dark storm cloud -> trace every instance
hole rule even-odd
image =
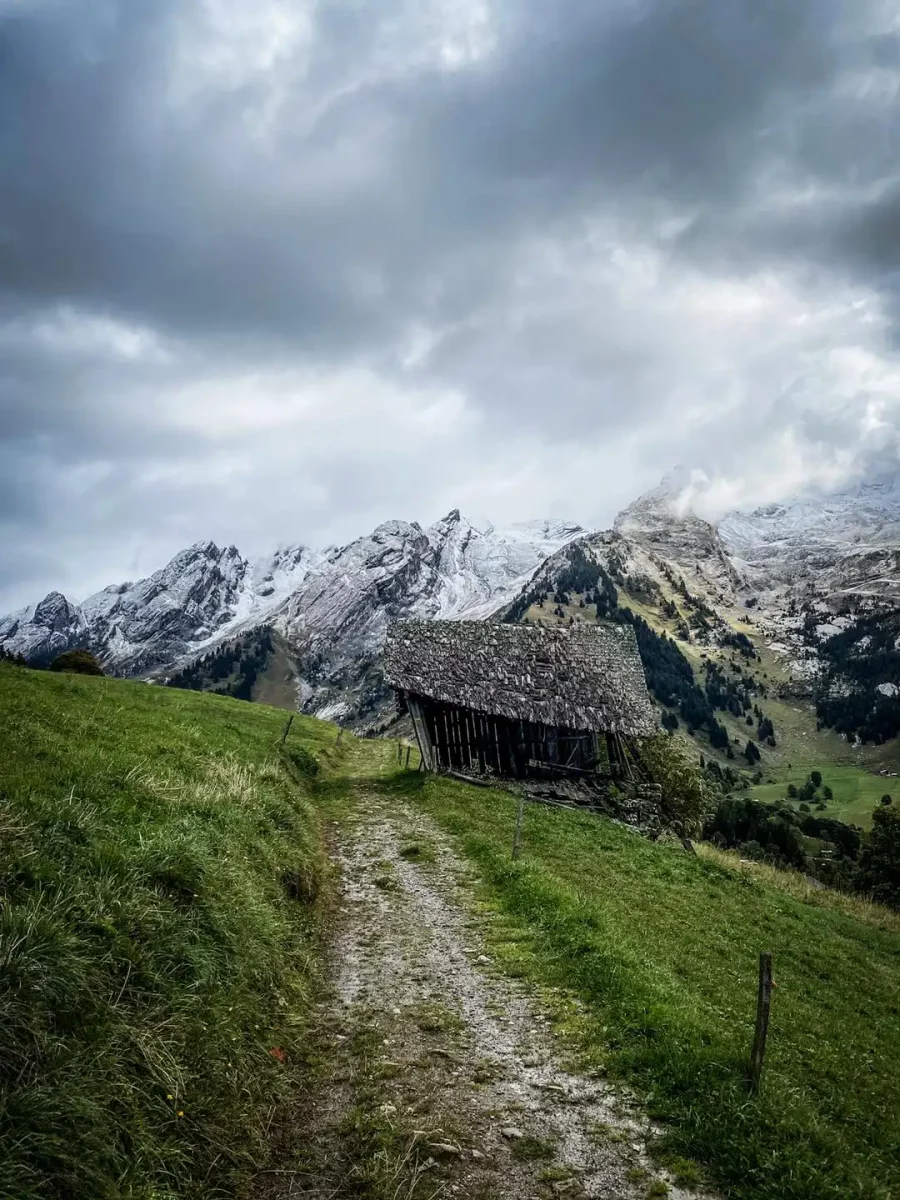
[[[171,548],[230,516],[247,536],[264,542],[277,510],[289,513],[298,537],[351,530],[341,523],[389,502],[418,517],[476,476],[487,505],[505,479],[510,509],[535,493],[534,480],[580,450],[584,436],[629,442],[608,503],[622,500],[660,466],[657,436],[679,401],[685,420],[661,440],[717,465],[724,394],[746,391],[734,411],[757,413],[793,389],[808,357],[863,338],[844,292],[864,287],[869,305],[892,311],[898,241],[896,81],[900,65],[897,35],[865,0],[637,0],[603,5],[386,0],[382,3],[209,0],[42,0],[10,6],[0,1],[0,406],[3,423],[6,578],[49,581],[22,547],[44,538],[63,548],[75,522],[92,577],[112,562],[117,527]],[[445,422],[444,472],[420,474],[415,453],[388,479],[378,457],[333,435],[328,405],[357,429],[367,408],[426,440]],[[586,459],[592,495],[571,505],[583,520],[608,520]],[[819,305],[811,341],[784,342],[783,329]],[[511,426],[522,441],[505,453],[496,433]],[[566,489],[542,488],[548,503],[566,502]],[[780,278],[776,289],[754,282],[765,271]],[[528,460],[534,473],[518,484],[518,463]]]
[[[8,115],[3,157],[7,181],[0,202],[0,274],[10,292],[36,300],[60,297],[118,308],[147,321],[179,329],[280,331],[338,353],[389,334],[393,318],[419,311],[428,272],[469,248],[499,259],[534,220],[564,221],[613,189],[635,189],[644,200],[699,201],[730,194],[757,161],[759,125],[788,94],[827,80],[831,58],[827,44],[829,3],[745,3],[624,6],[601,15],[596,5],[536,6],[484,68],[454,74],[421,69],[360,83],[304,133],[316,96],[366,61],[380,7],[325,6],[309,73],[290,60],[273,68],[286,94],[264,143],[241,133],[248,116],[265,105],[272,79],[265,77],[183,108],[167,97],[168,59],[181,5],[67,5],[8,21],[0,61],[0,110]],[[483,291],[488,264],[466,263],[469,286],[442,292],[450,317]],[[385,291],[368,299],[354,280],[369,271]],[[377,160],[355,172],[351,158]]]

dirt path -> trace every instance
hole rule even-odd
[[[472,875],[435,823],[396,800],[369,791],[336,836],[341,874],[341,899],[333,952],[334,1000],[322,1009],[330,1021],[312,1114],[313,1144],[303,1165],[283,1175],[280,1195],[298,1200],[322,1200],[355,1195],[399,1199],[450,1197],[466,1200],[566,1196],[634,1200],[652,1196],[698,1197],[678,1189],[649,1163],[645,1150],[645,1127],[602,1081],[564,1069],[549,1018],[523,983],[498,972],[484,946],[482,919],[473,914]]]

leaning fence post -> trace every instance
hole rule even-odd
[[[408,745],[406,752],[405,765],[405,769],[408,770],[410,761],[411,749]]]
[[[755,1093],[759,1089],[766,1048],[773,985],[771,953],[761,953],[759,960],[759,973],[756,1024],[750,1060],[749,1082],[751,1090]]]
[[[521,836],[524,808],[524,793],[519,794],[512,850],[512,857],[514,861],[519,858],[521,849]]]
[[[289,717],[284,728],[281,740],[282,745],[284,745],[292,724],[294,717],[293,712]]]

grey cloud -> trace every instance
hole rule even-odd
[[[299,135],[316,94],[372,48],[375,6],[349,21],[341,5],[325,6],[310,80],[291,62],[273,68],[287,97],[276,119],[274,154],[239,134],[244,122],[266,99],[257,83],[185,112],[166,103],[166,50],[177,10],[166,4],[118,8],[113,22],[97,6],[97,33],[75,35],[72,18],[49,28],[21,18],[5,32],[7,73],[0,72],[0,105],[18,118],[7,151],[10,179],[0,217],[6,232],[3,276],[12,291],[114,305],[164,326],[280,332],[334,354],[391,335],[391,316],[405,316],[423,301],[423,277],[473,246],[503,269],[504,249],[536,220],[562,221],[621,186],[689,201],[729,187],[754,166],[756,126],[787,88],[796,91],[827,75],[828,56],[819,31],[829,28],[823,4],[744,3],[623,6],[613,17],[598,16],[597,5],[575,4],[557,15],[532,19],[485,68],[448,75],[421,69],[360,84],[333,105],[306,136]],[[378,142],[375,167],[333,190],[309,177],[326,175],[340,154],[363,156],[370,141]],[[366,272],[383,281],[386,293],[367,300],[353,280]],[[471,265],[470,294],[483,294],[484,269]],[[454,316],[452,288],[443,298]]]
[[[256,70],[240,38],[226,48],[239,65],[233,80],[207,79],[205,60],[220,37],[202,0],[45,0],[0,20],[0,327],[23,329],[19,342],[0,336],[0,418],[2,425],[8,581],[43,588],[53,575],[31,542],[65,543],[74,526],[92,572],[115,560],[116,535],[168,545],[209,534],[227,516],[261,542],[282,509],[310,541],[372,514],[422,517],[450,488],[477,478],[488,507],[506,438],[545,446],[548,465],[580,439],[630,446],[608,494],[645,484],[666,461],[672,395],[708,407],[689,423],[695,458],[727,463],[715,389],[725,386],[717,342],[727,333],[733,378],[747,394],[740,412],[765,413],[813,438],[802,417],[773,407],[802,374],[810,343],[782,343],[778,313],[744,334],[741,315],[703,343],[709,300],[696,301],[698,283],[743,285],[758,272],[773,272],[810,304],[851,284],[866,288],[892,312],[899,226],[893,180],[898,123],[890,88],[849,85],[850,77],[897,80],[897,37],[878,27],[878,6],[858,0],[653,0],[489,5],[489,50],[448,71],[424,50],[440,17],[425,1],[314,5],[310,36]],[[226,391],[248,376],[264,379],[245,401],[252,410],[274,372],[343,370],[354,364],[372,369],[392,388],[458,392],[476,417],[481,444],[424,472],[405,461],[401,473],[335,445],[311,459],[303,421],[293,419],[270,437],[295,439],[297,465],[268,463],[265,430],[226,434],[210,402],[207,428],[174,420],[172,398],[205,380]],[[166,353],[123,355],[99,335],[85,348],[28,334],[62,309],[158,337]],[[612,269],[622,253],[651,263],[659,282],[649,289]],[[589,498],[572,497],[575,516],[586,522],[610,517],[585,466]],[[407,341],[416,327],[436,340],[419,362],[407,362]],[[820,337],[869,338],[850,318]],[[98,473],[74,499],[65,492],[71,472]],[[220,490],[202,471],[222,459]],[[221,488],[237,489],[241,506],[223,501]]]

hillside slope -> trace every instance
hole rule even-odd
[[[653,844],[604,819],[534,806],[526,811],[523,861],[509,862],[516,801],[439,779],[420,784],[415,776],[394,788],[453,835],[484,881],[480,902],[494,915],[492,952],[507,970],[530,979],[555,995],[557,1019],[581,1060],[602,1078],[627,1079],[663,1126],[662,1157],[690,1178],[690,1160],[702,1164],[732,1200],[888,1200],[900,1190],[900,1085],[893,1067],[898,1048],[896,1014],[900,1007],[900,924],[895,914],[807,886],[791,875],[755,870],[726,855],[686,856],[679,844]],[[758,953],[773,953],[776,983],[766,1075],[760,1098],[748,1097],[744,1075],[753,1030]],[[608,1126],[599,1134],[615,1140],[616,1130]]]
[[[143,1200],[231,1192],[266,1152],[266,1111],[286,1086],[270,1048],[301,1054],[317,957],[317,936],[308,911],[323,865],[317,817],[302,772],[309,758],[292,759],[277,750],[284,714],[259,706],[112,680],[34,672],[0,664],[0,912],[0,1196],[24,1200],[125,1196]],[[334,739],[329,727],[301,719],[304,746],[324,758]]]

